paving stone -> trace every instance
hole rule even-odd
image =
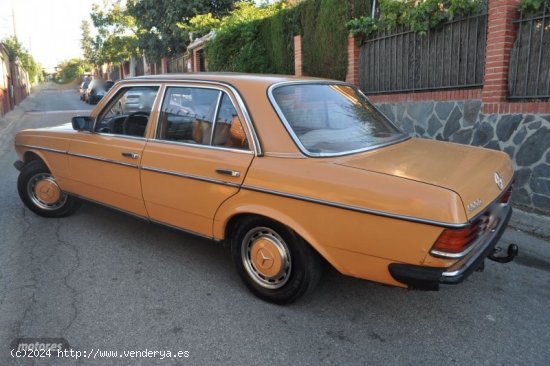
[[[539,160],[546,152],[550,147],[550,129],[543,127],[528,138],[526,140],[521,146],[516,156],[516,161],[518,165],[523,166],[528,166],[534,163]]]
[[[530,196],[528,192],[525,188],[521,188],[517,189],[514,189],[512,195],[511,200],[513,203],[528,206],[532,205],[531,204],[531,200]]]
[[[408,117],[404,117],[403,121],[402,122],[402,127],[404,131],[410,135],[414,134],[414,121]]]
[[[472,141],[472,145],[478,146],[482,146],[486,144],[492,139],[494,135],[493,128],[491,124],[487,122],[482,122],[479,127],[474,133],[473,139]]]
[[[550,180],[542,178],[535,178],[530,181],[530,185],[531,189],[534,193],[540,194],[545,196],[550,197]]]
[[[460,121],[462,117],[462,114],[459,109],[456,105],[451,114],[446,122],[443,132],[443,137],[447,140],[450,136],[461,128]]]
[[[446,120],[449,116],[456,104],[455,102],[437,102],[435,106],[435,111],[440,120]]]
[[[456,133],[452,135],[451,141],[463,144],[470,144],[473,134],[473,130],[471,129],[463,129],[456,132]]]
[[[419,103],[416,103],[408,108],[407,111],[408,116],[409,116],[414,120],[419,122],[423,120],[427,120],[430,115],[431,115],[433,111],[433,107],[434,103],[432,102],[423,102]]]
[[[528,124],[536,120],[535,116],[533,115],[526,115],[523,122],[524,124]]]
[[[541,121],[537,121],[533,123],[528,126],[529,130],[536,130],[540,128],[542,124],[542,122]]]
[[[533,177],[542,177],[548,179],[550,179],[550,165],[544,163],[537,166],[533,169],[533,174],[532,172]]]
[[[418,136],[424,136],[426,132],[421,126],[415,125],[414,128],[415,131]]]
[[[550,210],[550,198],[542,195],[534,194],[532,198],[532,204],[537,208],[546,211]]]
[[[487,148],[500,151],[501,149],[499,142],[500,141],[494,140],[492,140],[483,147]]]
[[[434,113],[429,119],[428,124],[428,130],[427,128],[428,135],[433,137],[443,126],[443,125],[436,116]]]
[[[515,151],[515,147],[513,146],[507,146],[509,147],[505,147],[503,151],[507,153],[509,156],[509,157],[513,159],[514,157]]]
[[[531,179],[532,171],[530,168],[524,168],[516,171],[515,180],[516,185],[521,187],[522,186],[526,185],[529,181]]]
[[[505,142],[509,140],[513,133],[518,127],[523,118],[519,113],[514,115],[503,115],[497,125],[496,132],[497,136],[499,140]]]
[[[523,142],[527,134],[527,130],[525,126],[523,126],[515,135],[513,139],[513,143],[516,145],[521,145]]]
[[[471,126],[478,120],[479,114],[481,107],[481,101],[479,100],[467,100],[464,104],[464,110],[463,112],[464,116],[464,120],[463,125],[466,126]]]

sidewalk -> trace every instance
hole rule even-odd
[[[20,119],[23,115],[26,112],[33,109],[35,102],[36,95],[41,91],[46,84],[40,84],[33,87],[31,93],[22,102],[17,105],[9,112],[0,118],[0,134],[8,126],[14,121]]]
[[[509,224],[509,226],[520,231],[539,237],[546,239],[550,241],[550,217],[522,211],[518,208],[514,208],[513,214]]]

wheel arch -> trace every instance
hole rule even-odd
[[[237,224],[247,217],[259,217],[282,224],[292,230],[312,248],[316,252],[329,263],[336,268],[338,267],[334,260],[323,247],[308,230],[301,225],[297,220],[285,213],[272,208],[256,205],[249,205],[240,207],[231,213],[222,217],[219,211],[214,224],[214,237],[229,244],[232,233]]]
[[[33,161],[40,161],[47,167],[50,172],[52,171],[51,168],[44,157],[40,152],[32,150],[29,150],[23,153],[23,161],[25,165],[26,165]]]

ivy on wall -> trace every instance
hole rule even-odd
[[[429,29],[435,28],[451,20],[461,17],[475,14],[486,8],[487,0],[379,0],[379,9],[380,17],[375,19],[369,16],[356,17],[347,23],[349,30],[352,34],[361,34],[368,37],[378,31],[393,31],[400,27],[404,27],[423,35],[427,33]],[[526,1],[542,1],[540,0],[523,0]]]
[[[521,3],[521,10],[528,13],[531,13],[539,11],[543,6],[546,2],[546,7],[550,7],[550,0],[522,0]]]

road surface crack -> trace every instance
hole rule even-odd
[[[57,242],[61,245],[68,247],[74,254],[75,260],[74,265],[68,270],[67,274],[63,277],[63,281],[64,285],[68,288],[71,293],[71,306],[73,311],[73,315],[67,325],[67,326],[63,328],[62,334],[66,336],[67,332],[72,326],[74,322],[78,316],[77,299],[78,293],[77,289],[70,284],[69,281],[70,278],[80,266],[80,258],[79,253],[75,245],[61,238],[61,220],[57,220],[57,225],[55,233]]]

